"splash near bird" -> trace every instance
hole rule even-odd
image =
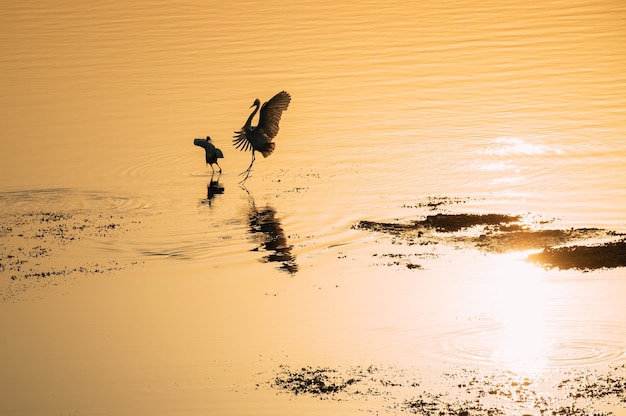
[[[255,160],[255,151],[260,151],[265,158],[271,155],[275,148],[275,143],[272,141],[279,131],[279,124],[281,117],[283,111],[287,110],[291,100],[291,96],[285,91],[281,91],[261,106],[258,97],[251,107],[256,107],[249,117],[241,130],[235,132],[233,143],[237,149],[244,151],[252,150],[252,160],[249,166],[241,175],[245,175],[242,183],[246,181],[249,175]],[[254,116],[259,110],[260,106],[260,111],[259,120],[257,126],[252,126],[251,123]]]
[[[224,158],[222,151],[214,146],[209,136],[207,136],[206,139],[200,138],[194,138],[194,145],[201,147],[205,149],[205,156],[206,164],[209,164],[214,172],[213,164],[217,165],[221,174],[222,170],[218,163],[218,158]]]

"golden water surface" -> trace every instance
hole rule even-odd
[[[596,227],[620,233],[626,231],[626,7],[619,1],[325,1],[102,1],[13,2],[0,10],[0,118],[2,153],[0,168],[0,279],[0,414],[377,414],[405,412],[383,397],[332,401],[293,397],[266,386],[282,365],[338,368],[392,366],[436,386],[441,375],[463,368],[508,372],[535,380],[626,363],[626,272],[620,268],[594,271],[546,270],[523,260],[528,253],[489,254],[457,244],[411,245],[390,236],[353,228],[358,221],[405,221],[432,214],[427,202],[448,201],[450,212],[522,214],[563,229]],[[231,146],[232,133],[243,126],[255,97],[264,102],[283,89],[293,98],[281,121],[274,154],[265,160],[259,154],[244,188],[238,184],[251,156]],[[193,139],[209,135],[224,154],[222,175],[212,175]],[[532,406],[518,403],[511,412],[533,412]],[[52,271],[51,280],[33,275]],[[608,409],[619,415],[620,404]]]

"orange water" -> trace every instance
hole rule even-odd
[[[318,412],[319,402],[293,404],[253,389],[258,374],[284,363],[315,366],[388,363],[438,373],[453,363],[531,373],[625,361],[626,343],[626,275],[622,269],[590,273],[545,271],[520,261],[521,255],[499,256],[438,247],[423,271],[383,266],[377,255],[415,250],[351,227],[356,221],[405,219],[426,213],[413,207],[433,196],[461,198],[460,212],[532,213],[563,227],[600,227],[618,231],[626,230],[626,54],[626,8],[619,2],[467,2],[458,0],[419,2],[219,2],[34,2],[5,5],[0,13],[2,163],[0,167],[0,218],[7,222],[15,212],[67,209],[126,217],[142,225],[117,238],[87,240],[71,254],[77,258],[136,260],[142,265],[103,278],[61,283],[30,300],[0,303],[0,330],[9,341],[1,345],[0,410],[18,414],[95,413],[168,413],[219,414]],[[251,156],[231,147],[231,135],[244,124],[255,97],[265,101],[282,89],[293,95],[270,159],[258,158],[244,190],[237,183]],[[212,176],[192,138],[209,135],[224,152],[222,176]],[[267,233],[255,232],[250,219],[263,214],[289,249],[263,246]]]

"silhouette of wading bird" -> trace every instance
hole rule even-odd
[[[281,117],[283,111],[287,110],[291,100],[291,96],[285,91],[281,91],[261,106],[258,97],[251,107],[256,107],[249,117],[241,130],[235,132],[233,143],[236,148],[243,151],[252,150],[252,160],[249,166],[241,175],[245,175],[241,183],[245,182],[249,175],[255,160],[255,151],[260,151],[265,158],[271,155],[275,148],[275,143],[272,141],[279,131],[279,124]],[[252,126],[251,122],[260,107],[259,120],[257,126]]]
[[[218,163],[218,158],[224,158],[222,151],[214,146],[209,136],[207,136],[206,139],[198,138],[194,139],[194,145],[201,147],[205,149],[205,156],[206,164],[209,164],[214,172],[213,164],[217,165],[221,174],[222,170]]]

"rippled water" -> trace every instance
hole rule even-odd
[[[618,269],[589,272],[546,270],[522,262],[523,254],[497,255],[451,246],[412,246],[385,235],[352,228],[359,220],[394,221],[430,214],[429,200],[457,201],[440,209],[454,212],[526,214],[561,228],[598,227],[619,232],[626,231],[626,54],[626,8],[617,3],[547,1],[538,5],[515,2],[291,2],[132,2],[105,1],[10,4],[0,11],[3,159],[0,169],[0,234],[3,238],[2,331],[11,341],[3,346],[2,409],[20,414],[81,411],[99,406],[114,413],[176,409],[187,397],[191,410],[238,414],[254,412],[289,414],[293,409],[272,395],[253,393],[256,374],[281,365],[392,364],[438,373],[459,365],[532,374],[624,362],[626,351],[625,271]],[[232,133],[244,124],[255,97],[265,101],[280,90],[288,90],[293,100],[282,118],[274,155],[258,159],[245,188],[238,184],[251,156],[231,146]],[[210,135],[224,153],[223,174],[212,175],[193,139]],[[23,279],[24,274],[56,271],[59,279],[43,286]],[[39,216],[62,212],[67,215],[48,222],[62,228],[45,228]],[[51,374],[68,373],[65,386],[57,387]],[[315,413],[317,405],[304,403],[294,409]],[[49,257],[20,258],[32,249]],[[36,394],[39,405],[27,404],[28,394]],[[151,401],[155,390],[164,394],[162,401]]]

